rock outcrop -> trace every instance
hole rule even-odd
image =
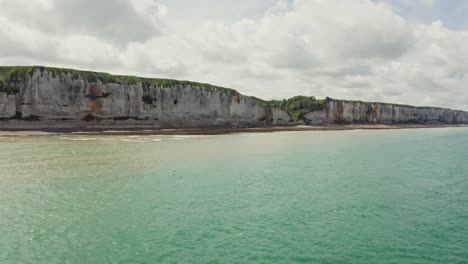
[[[283,126],[299,124],[315,125],[354,124],[468,124],[468,112],[440,108],[420,107],[381,103],[371,103],[328,99],[319,104],[319,109],[310,110],[298,109],[307,114],[296,115],[262,100],[241,94],[234,90],[210,85],[182,81],[129,77],[62,69],[38,67],[31,67],[19,72],[14,68],[0,67],[0,108],[0,129],[46,129],[113,128],[117,129],[128,128],[178,128],[201,127],[242,127]]]

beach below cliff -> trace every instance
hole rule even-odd
[[[189,128],[155,128],[151,129],[135,128],[91,128],[69,129],[49,129],[27,130],[18,129],[4,130],[0,130],[0,136],[38,136],[62,134],[91,135],[216,135],[238,133],[263,133],[305,131],[332,131],[355,130],[374,130],[397,129],[412,129],[435,128],[458,127],[468,127],[468,125],[438,125],[434,124],[428,125],[408,125],[404,124],[396,125],[363,125],[358,124],[354,125],[340,125],[318,126],[307,126],[303,125],[297,126],[254,127],[245,127],[241,128],[227,127],[211,127]]]

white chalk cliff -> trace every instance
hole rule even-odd
[[[380,103],[355,102],[330,99],[326,101],[322,110],[313,111],[305,115],[303,120],[293,120],[290,113],[278,107],[269,106],[262,100],[241,94],[234,90],[194,83],[174,81],[164,85],[136,80],[132,82],[89,80],[78,71],[64,70],[58,73],[43,67],[33,67],[30,71],[20,75],[9,76],[0,87],[0,128],[7,129],[88,128],[177,128],[200,127],[240,127],[283,126],[301,123],[311,125],[348,124],[468,124],[468,112],[440,108],[418,107]]]

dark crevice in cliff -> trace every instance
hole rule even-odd
[[[7,85],[4,81],[0,80],[0,93],[6,93],[8,95],[15,95],[19,94],[19,89],[15,86],[17,85],[12,86],[8,84]]]
[[[145,104],[152,105],[156,102],[157,102],[157,99],[152,97],[148,95],[144,95],[142,98],[142,100]]]
[[[113,94],[110,93],[103,93],[100,95],[94,95],[88,94],[90,95],[85,95],[85,97],[90,98],[92,100],[104,98],[107,98]]]
[[[29,121],[27,122],[36,121],[41,121],[41,120],[40,116],[34,115],[32,115],[24,116],[24,118],[22,113],[17,111],[15,114],[15,116],[8,118],[0,118],[1,121],[17,120],[18,121]]]
[[[143,118],[134,116],[123,116],[119,117],[105,118],[90,114],[88,114],[81,120],[88,122],[92,122],[111,121],[126,121],[130,120],[141,121],[148,121],[152,119],[155,120],[159,120],[158,118],[144,117]]]
[[[88,114],[81,120],[88,122],[100,121],[103,119],[99,117],[92,114]]]
[[[240,104],[240,100],[241,100],[240,94],[237,94],[234,96],[234,100],[239,104]]]
[[[265,109],[265,115],[257,121],[264,122],[269,125],[271,125],[273,122],[274,121],[272,108],[270,106],[266,106]]]
[[[42,119],[39,116],[35,115],[31,115],[24,117],[20,120],[27,121],[39,121]]]
[[[22,112],[16,111],[15,116],[11,119],[20,120],[22,119]]]
[[[68,121],[73,121],[77,119],[69,118],[50,118],[46,120],[55,121],[61,122]]]
[[[116,117],[103,119],[103,120],[107,120],[122,121],[131,120],[146,121],[152,119],[149,117],[142,118],[131,116],[127,116],[123,117]]]

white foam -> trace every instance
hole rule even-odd
[[[102,140],[102,138],[81,138],[71,137],[69,138],[65,137],[61,137],[59,138],[63,140],[74,141],[91,141]]]

